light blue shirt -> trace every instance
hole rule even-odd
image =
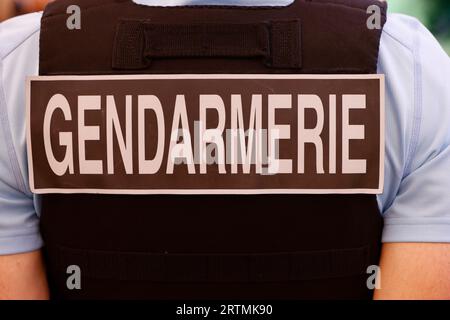
[[[427,29],[415,19],[400,15],[390,15],[382,35],[379,62],[379,73],[386,74],[386,136],[385,185],[383,194],[378,196],[379,207],[385,219],[383,242],[450,242],[450,59]],[[39,232],[39,199],[29,191],[26,156],[25,127],[25,77],[38,74],[40,12],[18,17],[0,24],[0,254],[11,254],[36,250],[43,245]],[[136,2],[158,5],[207,4],[217,4],[221,3],[250,5],[289,4],[293,0],[234,0],[168,1],[136,0]]]

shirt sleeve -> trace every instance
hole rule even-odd
[[[23,92],[25,83],[22,79],[26,76],[24,67],[27,63],[17,65],[13,68],[5,66],[5,60],[15,54],[15,50],[19,47],[21,42],[20,38],[24,35],[23,39],[27,39],[24,32],[24,27],[28,24],[21,18],[15,21],[0,24],[0,255],[17,254],[36,250],[42,247],[42,241],[39,231],[39,221],[34,204],[34,197],[29,190],[27,183],[27,174],[24,162],[26,154],[25,147],[25,136],[24,132],[25,126],[25,109]],[[14,101],[13,105],[9,105],[9,101]],[[24,55],[22,59],[30,58]],[[15,26],[19,32],[15,33]],[[11,90],[12,86],[17,90]],[[14,70],[14,75],[10,73]],[[21,125],[17,125],[20,120]]]
[[[396,123],[391,123],[395,128],[387,129],[401,132],[403,139],[396,150],[386,150],[391,153],[390,161],[402,169],[398,185],[394,188],[387,186],[394,195],[393,199],[384,209],[385,225],[382,242],[450,242],[450,59],[427,29],[416,20],[408,17],[397,18],[397,31],[394,24],[389,27],[386,35],[409,50],[408,56],[392,56],[386,65],[397,66],[397,71],[410,68],[412,89],[407,86],[408,80],[404,80],[397,74],[392,75],[391,82],[394,78],[396,83],[387,89],[400,90],[387,108],[399,109]],[[392,142],[386,142],[392,148]],[[402,161],[392,160],[397,157]],[[412,63],[408,65],[409,58]],[[388,74],[386,78],[389,84]]]

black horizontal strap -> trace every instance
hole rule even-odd
[[[268,29],[261,24],[215,24],[167,25],[148,23],[145,26],[145,30],[147,42],[146,49],[144,53],[148,58],[171,57],[267,57],[270,55],[269,44],[269,36]]]
[[[171,282],[216,282],[220,283],[229,282],[270,282],[307,280],[356,276],[364,274],[369,263],[369,254],[371,245],[357,248],[334,250],[264,254],[168,254],[134,253],[82,250],[59,247],[48,248],[52,259],[56,259],[57,267],[65,271],[69,265],[79,265],[83,277],[98,279],[110,279],[134,281]],[[61,274],[65,274],[62,270]]]
[[[266,66],[276,68],[301,68],[301,51],[300,20],[280,21],[274,21],[270,23],[205,23],[183,24],[164,24],[132,20],[123,20],[118,25],[114,47],[113,58],[113,68],[123,70],[144,69],[149,67],[153,59],[184,58],[260,58]]]

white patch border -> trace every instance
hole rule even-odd
[[[268,194],[379,194],[383,193],[385,167],[384,163],[385,153],[385,74],[353,74],[349,75],[311,74],[295,74],[283,75],[261,74],[174,74],[172,75],[85,75],[63,76],[29,76],[26,80],[26,135],[29,182],[31,192],[35,194],[52,194],[56,193],[63,194],[117,194],[140,195],[167,195],[171,194],[176,195],[216,194],[245,195]],[[380,84],[380,151],[379,184],[377,189],[363,189],[356,188],[344,189],[82,189],[54,188],[36,188],[34,184],[34,177],[31,140],[31,83],[38,81],[80,81],[103,80],[169,80],[172,79],[251,79],[285,79],[314,80],[327,79],[334,80],[339,79],[346,80],[350,79],[373,80],[379,80]]]

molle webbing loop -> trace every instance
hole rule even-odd
[[[260,58],[266,67],[297,69],[301,68],[301,29],[299,20],[281,21],[274,21],[270,23],[251,23],[247,24],[229,23],[162,24],[145,21],[123,20],[118,24],[113,55],[113,68],[121,70],[128,69],[134,70],[147,68],[153,59],[188,58]]]
[[[133,281],[176,282],[215,282],[219,283],[230,282],[269,282],[294,281],[346,277],[365,274],[366,268],[370,264],[371,256],[376,250],[377,244],[356,248],[316,251],[293,252],[266,254],[161,254],[154,253],[120,252],[99,251],[72,249],[58,246],[54,247],[52,260],[54,259],[58,268],[65,269],[67,261],[76,261],[82,270],[84,277],[98,279],[117,279]],[[60,274],[65,275],[62,270]]]

